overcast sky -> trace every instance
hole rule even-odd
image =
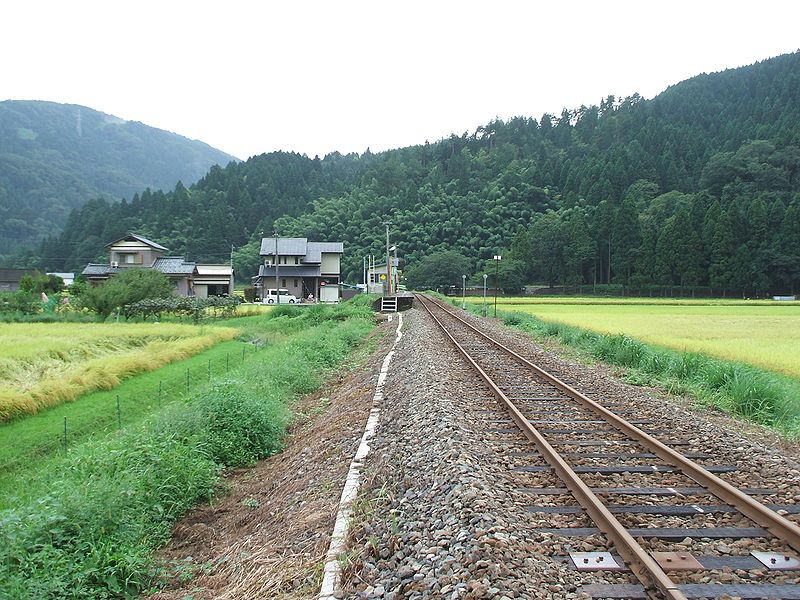
[[[310,155],[401,147],[472,130],[495,117],[534,116],[597,102],[608,94],[652,97],[670,85],[695,74],[740,66],[800,48],[800,1],[619,1],[610,2],[438,1],[226,1],[120,0],[91,2],[27,0],[4,3],[0,28],[0,99],[37,99],[79,104],[201,140],[241,158],[273,150],[293,150]]]

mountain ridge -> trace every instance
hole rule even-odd
[[[237,159],[200,141],[76,104],[63,104],[41,100],[7,100],[0,103],[0,254],[28,245],[60,229],[66,221],[70,210],[81,206],[92,198],[102,196],[112,198],[128,197],[145,188],[172,188],[179,179],[191,184],[204,175],[213,164],[226,164]]]

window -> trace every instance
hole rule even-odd
[[[281,287],[286,288],[286,279],[284,278],[281,279],[282,282]]]
[[[299,264],[299,257],[295,256],[294,259],[294,264],[297,265]],[[295,285],[297,285],[296,282]]]
[[[295,278],[293,281],[293,287],[297,288],[298,286],[298,280]]]

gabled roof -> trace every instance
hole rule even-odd
[[[305,256],[307,251],[307,238],[294,238],[278,237],[278,255],[286,255]],[[275,237],[264,237],[261,242],[260,255],[275,255]]]
[[[160,257],[155,260],[152,266],[152,268],[167,275],[191,275],[195,270],[197,266],[195,262],[186,262],[183,257],[177,256],[179,257]]]
[[[321,253],[343,253],[343,242],[308,242],[307,247],[307,252],[305,256],[301,261],[305,263],[321,263]]]
[[[109,247],[121,241],[131,239],[141,242],[150,246],[155,249],[162,251],[168,251],[167,248],[140,235],[134,233],[130,233],[106,245],[105,247]]]

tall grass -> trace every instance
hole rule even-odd
[[[681,352],[648,344],[621,334],[615,335],[603,334],[560,323],[548,322],[531,315],[515,312],[498,311],[498,316],[504,323],[541,338],[553,337],[563,343],[580,349],[598,360],[628,368],[628,379],[635,383],[660,385],[675,393],[689,393],[705,403],[714,405],[732,414],[773,428],[785,435],[793,437],[800,435],[800,381],[769,372],[741,363],[719,359],[697,352]],[[468,310],[481,315],[482,306],[468,305]]]
[[[171,524],[195,503],[211,498],[216,492],[221,468],[248,465],[279,450],[293,396],[318,388],[328,370],[339,364],[372,328],[371,315],[353,306],[342,310],[330,308],[312,313],[297,312],[265,317],[261,322],[261,329],[286,334],[285,340],[272,344],[260,353],[260,360],[245,364],[209,391],[168,406],[141,425],[118,435],[83,445],[62,462],[61,468],[44,475],[51,491],[42,498],[22,501],[0,514],[0,597],[22,600],[68,598],[94,599],[132,598],[151,587],[159,571],[151,553],[168,538]],[[340,320],[342,314],[351,314],[345,321]]]
[[[185,359],[237,334],[235,329],[218,327],[198,328],[186,325],[61,325],[55,326],[14,324],[0,326],[0,340],[6,345],[0,357],[0,421],[7,421],[73,400],[91,391],[113,389],[123,380],[135,374],[154,370],[174,361]]]

